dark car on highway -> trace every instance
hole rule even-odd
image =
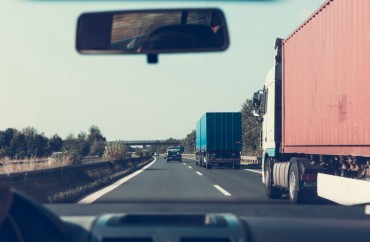
[[[167,150],[167,162],[172,161],[170,160],[178,161],[182,162],[182,156],[179,148],[172,148]]]

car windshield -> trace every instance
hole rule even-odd
[[[321,130],[330,129],[335,122],[356,121],[350,117],[352,96],[343,93],[327,94],[324,89],[318,94],[302,84],[302,90],[296,92],[297,96],[280,99],[274,82],[268,82],[270,76],[275,81],[283,61],[295,55],[297,65],[285,75],[298,77],[301,66],[309,66],[312,71],[319,69],[326,76],[324,68],[312,66],[314,61],[311,57],[316,54],[307,42],[306,52],[288,51],[281,57],[280,46],[295,31],[323,5],[326,0],[215,1],[63,1],[3,0],[0,7],[1,45],[0,72],[1,84],[0,107],[0,180],[44,203],[74,203],[144,201],[211,201],[283,203],[299,202],[301,197],[299,186],[306,188],[316,188],[317,173],[336,160],[339,165],[329,174],[360,178],[368,177],[369,160],[366,151],[357,156],[350,153],[327,153],[297,152],[290,146],[281,145],[307,141],[313,147],[318,139],[302,132],[306,127],[313,136],[315,124],[326,121],[322,115],[332,107],[340,107],[335,116]],[[221,9],[225,15],[230,42],[229,48],[223,52],[167,54],[160,55],[158,64],[148,64],[145,55],[81,55],[76,49],[76,32],[77,20],[82,13],[103,11],[196,8],[211,8]],[[112,44],[141,35],[150,28],[155,29],[149,19],[142,20],[139,14],[127,16],[118,14],[113,17]],[[285,127],[295,127],[288,136],[283,136],[278,130],[288,131],[277,121],[281,114],[277,110],[297,107],[293,113],[302,115],[304,105],[310,105],[309,117],[303,117]],[[353,130],[343,128],[343,132],[356,135],[364,131],[364,137],[357,141],[351,135],[346,141],[356,145],[365,143],[369,126],[357,125]],[[364,80],[363,89],[369,88],[369,74],[360,64],[346,71],[357,70],[357,78]],[[177,23],[182,18],[177,12],[170,16],[155,15],[159,22],[169,24]],[[333,59],[345,59],[333,49],[321,53],[325,56],[320,65]],[[198,11],[188,18],[203,16],[204,25],[210,26],[210,11]],[[296,164],[314,165],[315,173],[303,173]],[[271,173],[280,169],[290,174],[279,182]],[[341,135],[339,129],[319,145],[329,144]],[[113,184],[120,184],[109,192],[92,197],[91,195]],[[324,95],[330,99],[322,111],[319,104],[311,100],[323,100]],[[129,33],[118,28],[139,21]],[[254,92],[260,92],[261,102],[251,103]],[[367,112],[352,116],[368,120],[369,116]],[[310,90],[310,99],[301,99],[305,90]],[[351,51],[351,46],[344,44],[338,49]],[[361,29],[355,29],[351,35],[355,40]],[[341,79],[333,69],[328,75]],[[370,9],[369,4],[363,3],[358,8]],[[289,160],[299,153],[301,161]],[[365,17],[360,21],[369,22],[368,10]],[[346,39],[340,33],[333,39]],[[133,175],[128,183],[121,179]],[[368,47],[368,38],[361,42]],[[324,28],[325,24],[318,24],[318,29]],[[272,199],[276,194],[283,199]],[[311,40],[308,34],[302,40]],[[311,82],[320,87],[320,81]],[[178,156],[168,156],[174,151]],[[288,93],[289,87],[281,93]]]

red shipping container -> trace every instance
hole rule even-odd
[[[283,131],[282,149],[283,153],[298,153],[336,155],[348,155],[370,157],[370,0],[329,0],[303,24],[286,39],[283,44]]]

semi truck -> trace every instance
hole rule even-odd
[[[287,38],[275,40],[276,53],[274,66],[267,74],[263,90],[254,93],[253,98],[254,116],[258,116],[263,123],[262,134],[263,157],[262,166],[262,180],[268,198],[281,198],[283,194],[288,195],[291,202],[296,203],[314,201],[318,196],[333,200],[338,199],[345,203],[348,199],[357,198],[359,203],[370,202],[369,184],[368,180],[370,161],[370,21],[370,0],[331,0],[326,2]]]
[[[242,144],[241,140],[242,128],[241,112],[208,112],[203,115],[196,124],[196,165],[210,169],[214,166],[224,166],[237,169],[240,169],[240,156]]]

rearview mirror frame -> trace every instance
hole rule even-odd
[[[158,63],[158,54],[177,53],[187,53],[216,52],[225,51],[229,46],[229,39],[228,30],[224,14],[220,9],[214,8],[188,8],[186,9],[157,9],[135,10],[119,11],[97,12],[84,13],[80,15],[77,22],[76,39],[76,50],[81,54],[102,54],[106,55],[117,54],[147,54],[149,63]],[[218,37],[211,37],[221,42],[213,42],[205,45],[207,39],[202,38],[204,32],[200,32],[192,31],[190,36],[203,40],[201,45],[185,47],[175,47],[151,49],[135,48],[128,50],[128,45],[123,45],[125,49],[112,49],[114,39],[113,32],[113,25],[117,17],[123,16],[121,21],[130,24],[129,20],[125,20],[125,16],[138,19],[141,13],[145,16],[163,15],[167,14],[172,17],[175,22],[179,22],[173,26],[184,26],[193,28],[199,26],[208,26],[209,31]],[[141,36],[129,35],[122,36],[122,41],[138,40],[138,42],[146,44],[145,38],[158,29],[162,27],[171,27],[168,23],[163,20],[156,22],[159,27],[153,30],[145,29],[150,32],[140,32]],[[131,25],[138,30],[141,23],[136,23]],[[127,25],[118,30],[121,31],[127,30]],[[163,39],[162,43],[167,43],[169,39]],[[182,34],[190,34],[185,32],[178,32]],[[191,15],[195,21],[191,22]],[[201,19],[202,14],[207,16]],[[206,20],[208,25],[204,24]],[[175,44],[180,42],[171,42]],[[178,31],[183,31],[183,28]],[[173,41],[179,41],[178,39]]]

